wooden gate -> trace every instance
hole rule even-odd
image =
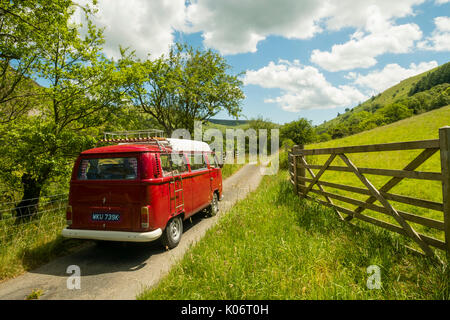
[[[317,149],[306,149],[302,146],[295,146],[289,154],[290,174],[296,193],[302,198],[312,199],[334,209],[339,219],[346,221],[356,218],[411,238],[427,256],[437,257],[431,247],[443,250],[450,254],[450,149],[450,127],[444,127],[439,130],[439,139],[433,140],[416,141],[380,144]],[[423,150],[401,170],[356,167],[347,154],[358,153],[370,153],[419,149]],[[442,203],[392,193],[388,192],[405,178],[412,179],[438,181],[442,183]],[[366,188],[357,187],[323,180],[320,179],[327,170],[353,173]],[[411,206],[443,212],[443,219],[439,220],[399,210],[394,206],[393,202],[403,203]],[[415,170],[437,152],[440,152],[441,168],[440,172],[424,172]],[[418,232],[411,226],[410,222],[444,232],[444,241],[435,238]],[[351,192],[367,196],[365,201],[358,200],[344,195],[326,191],[325,187]],[[366,176],[367,174],[387,176],[392,177],[378,189]],[[395,219],[397,225],[378,219],[363,213],[366,209],[387,215]],[[323,165],[315,165],[307,163],[307,156],[330,155]],[[335,200],[356,206],[354,210],[336,204],[332,202]],[[346,166],[331,166],[334,159],[341,159]],[[311,193],[317,194],[325,200],[321,200],[317,197],[311,197]],[[381,205],[374,204],[377,200]],[[305,173],[309,172],[309,178]]]

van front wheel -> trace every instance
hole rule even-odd
[[[168,248],[171,249],[177,246],[180,242],[183,231],[183,222],[180,216],[177,216],[173,218],[168,222],[161,238],[163,246]]]

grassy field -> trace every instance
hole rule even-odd
[[[449,299],[449,272],[425,259],[412,254],[403,247],[404,238],[369,225],[354,225],[339,221],[333,211],[311,201],[301,200],[294,195],[287,173],[284,169],[274,176],[265,176],[258,189],[236,205],[195,245],[185,255],[158,285],[139,294],[138,299]],[[380,266],[382,289],[367,289],[368,276],[367,268],[372,265]]]
[[[347,137],[318,144],[308,145],[306,149],[384,143],[432,139],[438,139],[438,129],[443,126],[450,125],[450,105],[439,109],[399,121],[395,123]],[[401,169],[423,150],[412,150],[410,151],[386,152],[355,154],[348,154],[349,159],[357,166],[371,168],[394,169]],[[405,179],[390,191],[392,193],[430,200],[442,203],[442,187],[440,181],[430,181],[410,179]],[[365,188],[356,176],[352,173],[328,171],[322,176],[321,180]],[[400,210],[438,220],[443,222],[443,212],[430,210],[393,202],[395,208]],[[439,151],[417,169],[418,171],[440,172],[440,160]],[[441,240],[444,240],[444,232],[424,227],[417,224],[411,223],[414,228],[420,232]],[[369,180],[378,188],[388,181],[390,177],[371,175],[366,175]],[[347,192],[336,189],[325,187],[326,191],[337,193],[361,200],[365,200],[367,196]],[[394,219],[385,215],[366,210],[369,215],[397,225]],[[312,164],[323,164],[328,156],[307,156],[307,161]],[[344,162],[340,159],[335,159],[331,165],[345,166]],[[352,209],[357,207],[333,200],[337,204]],[[415,244],[410,243],[413,247],[417,248]],[[377,200],[376,204],[381,205]]]

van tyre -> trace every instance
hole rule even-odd
[[[183,231],[183,222],[181,216],[177,216],[173,218],[168,222],[164,231],[161,238],[163,246],[169,249],[175,248],[179,243],[180,242]]]
[[[213,195],[212,201],[209,208],[208,212],[211,217],[215,216],[218,212],[219,211],[218,196],[216,192],[214,192]]]

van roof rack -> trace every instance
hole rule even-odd
[[[163,130],[155,129],[147,129],[145,130],[122,131],[112,132],[104,132],[104,140],[130,139],[156,138],[164,138],[164,132]]]
[[[104,139],[98,141],[97,145],[102,144],[111,144],[109,143],[126,144],[130,143],[155,145],[162,151],[166,151],[166,147],[169,147],[169,143],[164,136],[164,131],[157,129],[148,129],[146,130],[120,131],[114,132],[104,132]]]
[[[203,152],[211,150],[207,143],[200,141],[184,139],[176,139],[164,137],[164,131],[157,129],[150,129],[146,130],[125,131],[111,132],[104,132],[104,139],[98,141],[97,145],[102,144],[131,144],[129,143],[138,144],[153,145],[158,147],[161,152],[167,153],[168,149],[178,151],[199,151]]]

